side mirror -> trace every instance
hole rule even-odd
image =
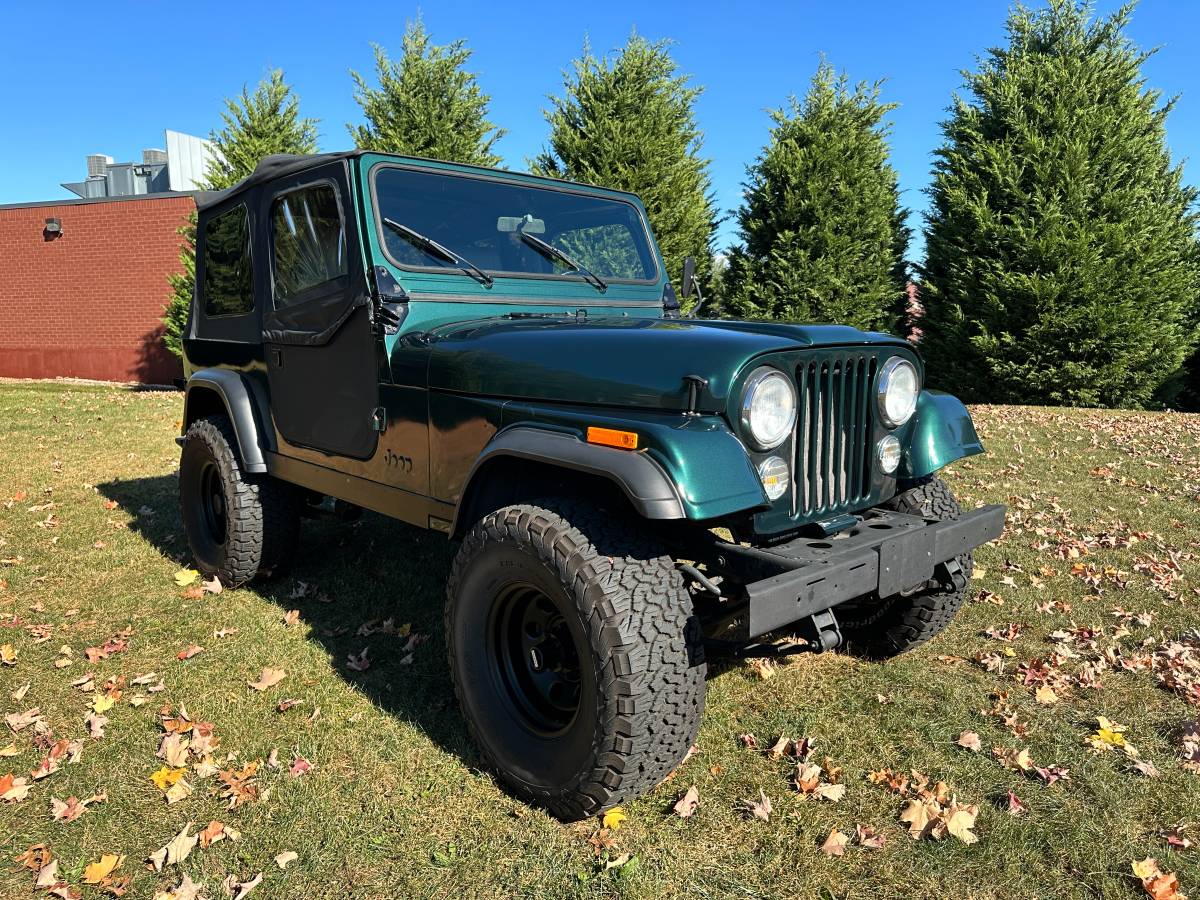
[[[684,299],[689,299],[695,289],[695,259],[691,255],[684,258],[681,290],[681,294]]]

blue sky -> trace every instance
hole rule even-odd
[[[822,54],[856,80],[886,79],[884,98],[902,105],[893,115],[893,160],[915,228],[919,226],[931,160],[948,100],[979,52],[1004,40],[1005,0],[830,3],[813,1],[760,3],[640,2],[546,4],[427,2],[420,9],[437,43],[464,37],[475,52],[471,64],[492,99],[492,118],[510,132],[496,147],[510,168],[520,168],[544,146],[546,95],[560,91],[561,75],[588,36],[597,53],[620,46],[633,27],[648,38],[672,37],[680,67],[706,88],[697,109],[719,206],[725,213],[737,206],[745,170],[767,138],[767,110],[804,90]],[[204,135],[217,125],[222,98],[253,84],[272,67],[282,67],[301,97],[303,114],[319,118],[322,149],[341,149],[351,144],[344,123],[358,118],[348,68],[371,71],[371,40],[397,51],[406,20],[417,14],[417,3],[352,2],[153,4],[16,3],[0,2],[4,24],[0,42],[0,204],[69,197],[58,183],[84,178],[84,155],[99,151],[123,160],[138,157],[142,148],[161,146],[164,127]],[[1130,34],[1142,47],[1161,46],[1144,70],[1151,86],[1182,97],[1167,124],[1174,156],[1196,158],[1187,166],[1188,181],[1200,183],[1200,73],[1191,57],[1200,34],[1200,4],[1178,0],[1141,0]],[[733,224],[722,225],[720,246],[733,239]],[[1117,4],[1102,0],[1098,11],[1109,11]]]

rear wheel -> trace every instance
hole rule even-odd
[[[208,576],[217,575],[225,586],[241,585],[258,575],[268,576],[285,567],[293,555],[299,535],[299,501],[295,488],[266,475],[252,475],[242,472],[232,425],[225,416],[210,416],[198,420],[188,427],[180,462],[179,486],[182,517],[192,555],[198,569]]]
[[[677,766],[693,743],[703,710],[706,672],[701,637],[686,588],[670,557],[635,525],[583,505],[543,501],[536,504],[508,506],[483,518],[466,537],[451,570],[445,618],[450,670],[465,719],[485,761],[520,798],[544,806],[561,819],[573,820],[592,815],[652,788]]]
[[[955,558],[950,565],[936,567],[935,579],[913,591],[883,599],[846,604],[836,609],[838,622],[851,650],[870,657],[883,658],[897,655],[925,643],[947,627],[963,603],[973,566],[973,556],[968,553]],[[949,487],[940,478],[930,477],[919,481],[887,502],[882,506],[902,513],[936,519],[957,519],[961,514],[961,508]]]

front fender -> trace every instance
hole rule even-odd
[[[910,431],[908,448],[902,459],[898,475],[911,479],[931,475],[955,460],[984,452],[967,408],[956,397],[939,391],[923,390],[919,396]]]
[[[560,429],[583,441],[589,425],[638,432],[640,449],[631,454],[648,456],[666,475],[674,486],[685,518],[692,520],[707,520],[766,506],[768,502],[760,481],[744,448],[720,416],[681,416],[634,410],[611,412],[587,408],[513,403],[505,405],[504,426],[519,425]],[[628,454],[632,451],[616,450],[616,454]]]

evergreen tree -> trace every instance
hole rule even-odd
[[[888,126],[884,118],[896,105],[880,102],[880,83],[851,86],[846,75],[837,75],[831,65],[821,62],[803,102],[791,97],[790,108],[773,111],[769,142],[749,170],[744,202],[737,215],[741,245],[732,249],[726,287],[726,307],[744,317],[833,322],[871,329],[894,329],[901,321],[907,277],[905,260],[909,231],[904,222],[907,211],[900,207],[896,173],[888,163]]]
[[[445,46],[433,45],[420,18],[408,25],[402,39],[402,56],[393,62],[382,47],[373,45],[379,88],[371,88],[359,73],[350,72],[356,84],[355,97],[368,123],[347,126],[358,148],[493,167],[502,161],[491,149],[504,132],[487,120],[489,97],[480,90],[475,75],[463,69],[472,54],[461,39]]]
[[[695,120],[694,104],[702,89],[690,85],[670,55],[668,41],[650,42],[634,33],[613,59],[595,57],[586,43],[581,57],[573,62],[573,72],[564,73],[564,96],[550,98],[553,108],[544,112],[550,127],[549,146],[530,166],[535,173],[634,192],[643,200],[673,283],[679,286],[684,256],[695,256],[698,276],[706,285],[712,264],[712,244],[718,218],[710,188],[709,161],[700,156],[702,134]]]
[[[1179,368],[1193,342],[1200,277],[1195,190],[1181,184],[1181,167],[1171,163],[1163,125],[1172,105],[1146,86],[1140,67],[1150,54],[1136,48],[1125,34],[1132,8],[1126,5],[1105,19],[1093,19],[1091,4],[1054,0],[1036,12],[1017,5],[1007,21],[1008,46],[991,50],[966,77],[967,98],[955,97],[937,157],[926,229],[928,254],[923,273],[923,346],[941,383],[975,400],[1142,407]]]
[[[250,174],[262,158],[276,154],[309,154],[317,151],[317,119],[300,119],[298,98],[284,79],[282,71],[274,70],[257,87],[252,95],[244,86],[240,97],[225,99],[225,110],[221,115],[224,127],[210,136],[217,152],[206,170],[204,190],[220,190],[230,187]],[[183,272],[169,276],[171,292],[163,317],[164,343],[171,352],[178,356],[182,355],[182,336],[186,327],[195,284],[196,218],[194,212],[188,223],[178,230],[184,239],[180,254]]]

